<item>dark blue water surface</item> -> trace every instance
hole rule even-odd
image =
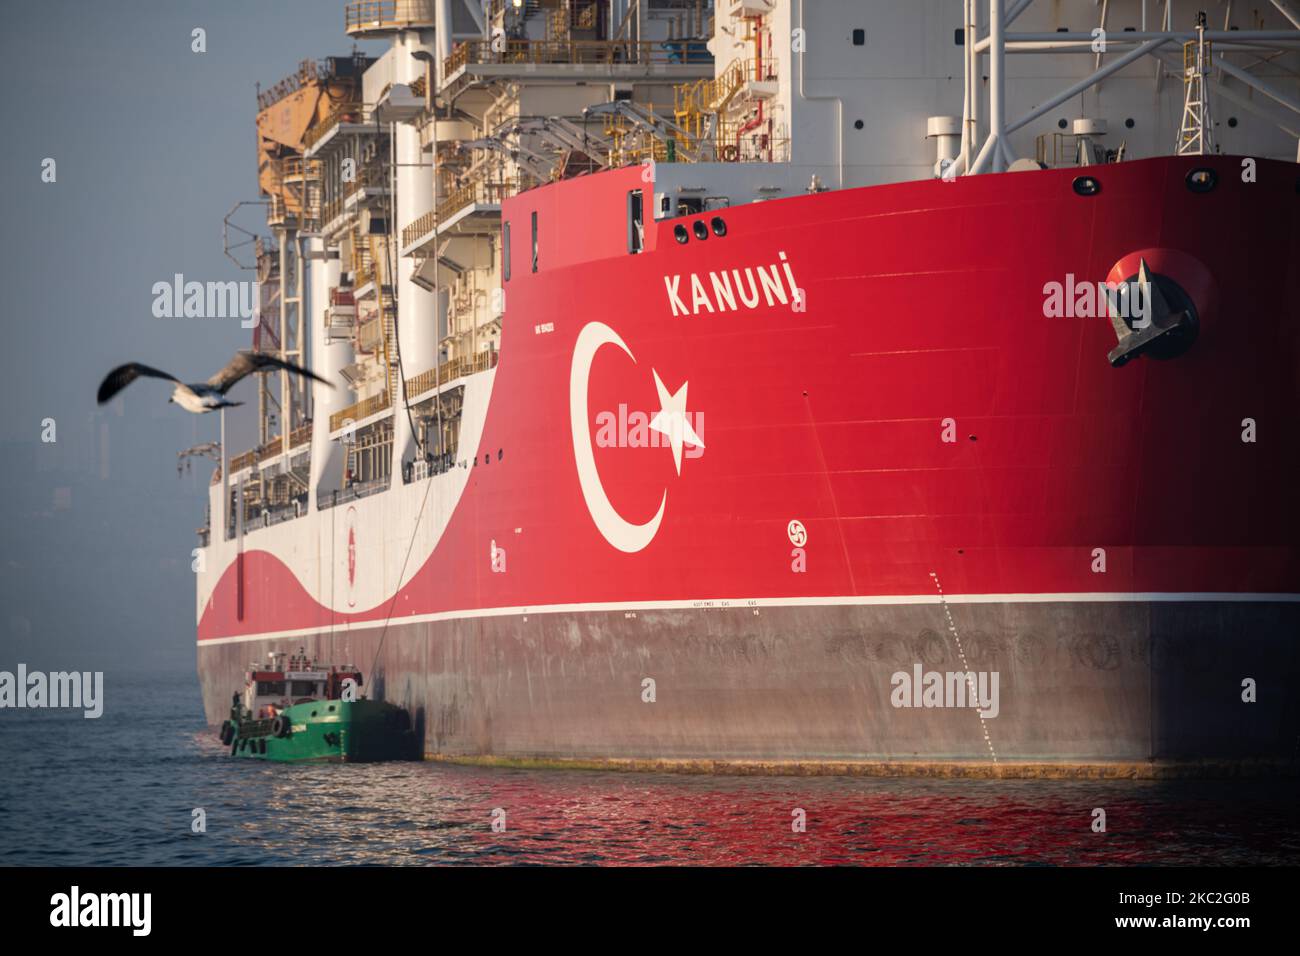
[[[0,710],[0,864],[177,865],[328,864],[895,864],[1300,864],[1300,783],[1293,781],[1090,782],[758,777],[482,769],[427,763],[363,765],[278,765],[231,759],[204,724],[195,676],[107,676],[105,716],[91,721],[70,710]],[[1092,810],[1105,808],[1107,832],[1092,832]],[[792,832],[792,810],[806,811],[807,832]],[[206,833],[192,832],[193,809],[206,814]],[[504,833],[491,828],[497,807],[505,813]]]

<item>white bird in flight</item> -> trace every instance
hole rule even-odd
[[[189,412],[201,414],[225,407],[231,407],[244,404],[226,400],[225,395],[236,383],[252,373],[282,369],[334,387],[324,379],[309,370],[265,353],[249,351],[238,351],[232,360],[205,383],[187,384],[166,372],[135,362],[124,364],[111,371],[100,385],[97,398],[99,404],[105,404],[130,383],[141,377],[150,377],[173,381],[175,385],[170,400]]]

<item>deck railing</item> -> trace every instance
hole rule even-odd
[[[348,421],[356,422],[389,408],[391,404],[389,393],[385,391],[364,399],[342,410],[331,415],[330,424],[331,432],[337,431],[343,428]]]
[[[230,464],[232,473],[275,457],[283,451],[283,438],[277,435],[261,445],[232,458]],[[312,435],[312,423],[310,418],[289,434],[290,450],[299,448],[310,443]]]
[[[264,110],[312,82],[326,80],[329,74],[326,64],[322,61],[308,59],[301,62],[297,71],[264,90],[258,90],[257,99],[259,109]]]
[[[419,217],[402,229],[402,246],[406,247],[421,237],[433,231],[437,223],[449,220],[466,207],[476,203],[487,205],[496,205],[518,192],[519,184],[515,182],[497,182],[475,181],[453,190],[437,205],[436,209]]]
[[[257,460],[258,449],[255,448],[236,456],[231,459],[231,468],[232,472],[237,472],[243,469],[251,467]]]
[[[484,371],[496,366],[499,354],[495,349],[449,360],[436,367],[406,379],[406,393],[408,398],[425,393],[438,386],[468,375]]]
[[[335,105],[326,116],[304,132],[302,136],[303,149],[310,148],[341,122],[359,122],[362,117],[362,103],[353,101],[344,101]]]
[[[317,509],[322,510],[386,490],[390,485],[390,480],[385,477],[367,482],[353,482],[342,490],[323,491],[317,492]]]
[[[434,0],[354,0],[345,7],[345,32],[364,32],[368,30],[395,29],[406,26],[419,25],[432,26],[435,21]]]
[[[351,181],[344,182],[342,190],[344,197],[350,196],[362,188],[368,187],[373,188],[385,188],[390,185],[387,173],[380,165],[367,165],[359,168]]]
[[[709,65],[714,60],[702,41],[680,40],[649,41],[552,39],[548,40],[509,40],[502,45],[499,41],[479,40],[459,42],[444,62],[444,78],[449,77],[468,64],[617,64]]]
[[[319,179],[322,166],[320,160],[306,159],[300,156],[293,156],[279,160],[276,166],[276,175],[281,182],[292,179]]]
[[[418,218],[402,229],[402,247],[408,246],[418,238],[427,234],[432,231],[437,220],[436,212],[431,210]]]

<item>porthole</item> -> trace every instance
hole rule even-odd
[[[684,244],[688,242],[689,238],[688,232],[685,226],[679,223],[674,228],[674,236],[677,242]]]
[[[1229,127],[1233,128],[1237,127],[1238,123],[1238,119],[1234,116],[1229,118],[1227,122]]]
[[[862,130],[864,127],[864,121],[860,119],[854,121],[854,128],[857,130]]]
[[[1066,119],[1063,118],[1059,119],[1057,124],[1059,129],[1065,129],[1068,124]]]
[[[1212,168],[1198,167],[1190,170],[1186,177],[1186,184],[1189,190],[1198,193],[1206,193],[1214,189],[1217,184],[1217,174]]]
[[[714,216],[711,221],[712,230],[715,235],[719,237],[724,237],[727,233],[727,227],[725,221],[720,217]]]
[[[331,705],[328,707],[328,711],[332,713],[333,712],[335,711],[335,705]]]
[[[1126,119],[1124,124],[1126,128],[1131,129],[1135,127],[1135,120],[1131,117]]]
[[[1091,196],[1099,193],[1101,186],[1100,182],[1095,177],[1087,176],[1075,178],[1072,185],[1073,189],[1078,195],[1085,196]]]
[[[693,223],[692,228],[695,238],[699,240],[704,240],[708,238],[709,232],[707,224],[702,220],[698,220]]]

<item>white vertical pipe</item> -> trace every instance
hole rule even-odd
[[[813,95],[806,91],[804,71],[807,53],[801,49],[798,53],[798,97],[805,102],[822,101],[835,104],[836,112],[836,134],[835,157],[837,181],[835,188],[845,188],[845,177],[844,107],[842,98],[832,95]],[[804,8],[805,0],[799,0],[798,11],[799,28],[804,28],[805,24]],[[792,162],[799,157],[793,153],[795,147],[792,141]]]
[[[397,292],[400,345],[406,374],[413,375],[432,367],[436,350],[436,333],[432,295],[410,281],[416,266],[415,259],[399,257],[392,264],[398,277]],[[389,225],[400,247],[401,229],[434,208],[433,173],[422,151],[418,129],[411,123],[397,123],[393,131],[394,144],[396,196],[393,202],[395,221]],[[401,56],[397,81],[408,84],[424,74],[423,62],[409,55],[411,50],[426,51],[415,30],[403,34],[406,55]]]
[[[974,136],[972,147],[980,140],[981,118],[981,111],[980,94],[982,87],[980,76],[981,54],[977,45],[972,52],[970,67],[971,73],[972,97],[972,117]],[[978,41],[980,0],[971,0],[972,28],[972,41]]]
[[[223,406],[220,410],[221,475],[221,490],[222,498],[218,516],[220,532],[219,537],[214,537],[212,532],[217,529],[210,528],[209,542],[210,546],[214,540],[222,542],[223,549],[229,522],[230,506],[229,485],[229,457],[227,449],[226,422],[226,410]]]
[[[964,41],[963,47],[964,69],[964,86],[961,140],[958,160],[963,170],[970,167],[970,152],[975,133],[972,129],[972,116],[971,105],[975,92],[971,80],[971,61],[974,56],[973,41],[972,13],[974,0],[963,0],[963,19]]]
[[[287,360],[288,332],[288,265],[289,248],[286,230],[281,227],[278,231],[279,265],[279,357]],[[289,451],[289,433],[292,426],[292,409],[293,403],[289,373],[282,369],[279,374],[280,382],[280,413],[281,449],[284,454]]]
[[[353,361],[353,347],[348,339],[327,344],[327,310],[329,306],[329,291],[340,283],[341,263],[339,258],[321,258],[327,254],[323,238],[314,235],[308,239],[310,279],[310,304],[302,313],[303,326],[310,336],[313,370],[335,387],[313,382],[313,413],[308,512],[316,511],[318,493],[339,490],[342,484],[343,462],[347,449],[330,439],[330,420],[332,415],[352,404],[353,396],[340,371]]]
[[[452,37],[452,18],[450,0],[435,0],[435,40],[437,60],[437,69],[434,71],[440,85],[443,78],[443,66],[451,53]],[[485,28],[488,21],[485,16]]]
[[[990,0],[990,137],[1000,143],[1005,135],[1005,81],[1004,0]],[[1003,158],[1001,149],[997,149],[992,158],[994,170],[1003,168]]]
[[[389,224],[394,248],[392,266],[396,276],[398,346],[401,360],[397,394],[392,395],[394,436],[391,479],[395,488],[402,483],[402,464],[414,456],[416,441],[405,405],[404,379],[432,368],[437,360],[437,317],[435,296],[412,282],[417,260],[399,255],[401,229],[434,208],[433,175],[423,155],[418,129],[411,123],[402,122],[392,125],[392,154],[396,168],[390,182],[395,185],[396,194],[392,201],[395,221]],[[416,31],[404,31],[395,42],[395,82],[409,83],[424,73],[423,63],[411,54],[415,51],[431,52]],[[451,22],[449,0],[438,0],[436,45],[439,52],[450,47]]]

